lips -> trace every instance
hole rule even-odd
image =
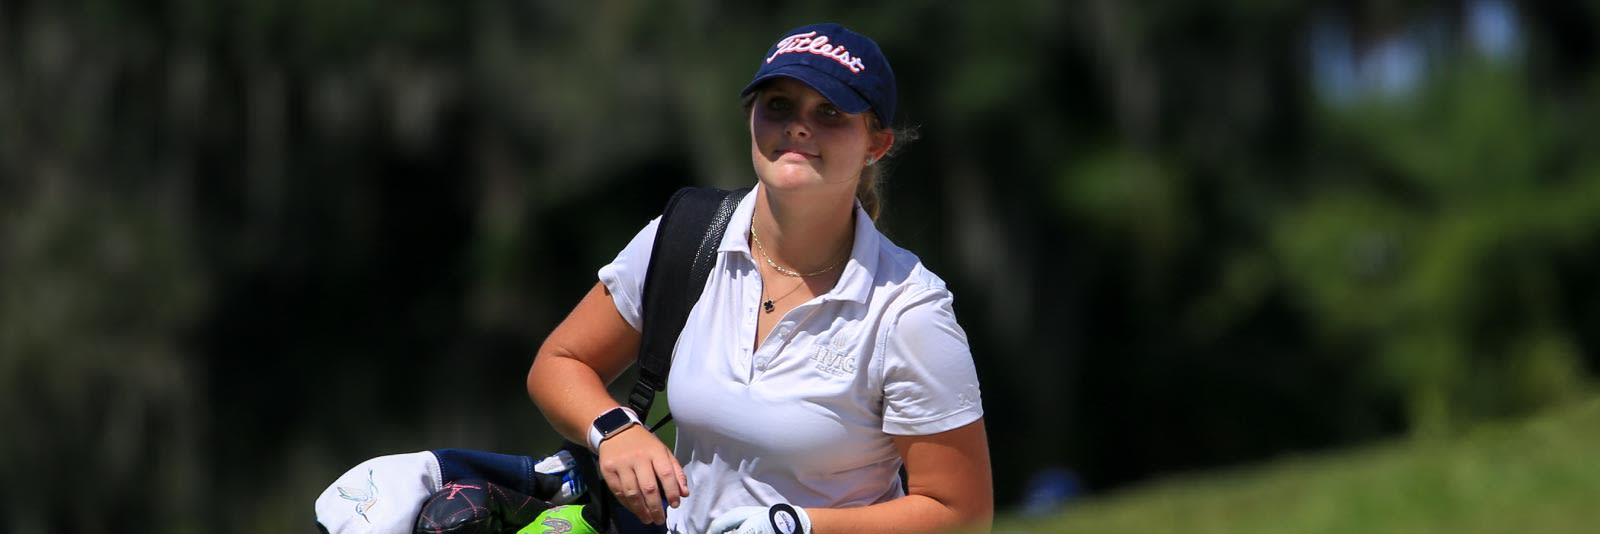
[[[775,152],[779,158],[792,154],[800,156],[807,159],[815,159],[820,157],[819,155],[794,149],[780,149]]]

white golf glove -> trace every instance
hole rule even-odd
[[[752,506],[737,507],[723,514],[714,520],[709,529],[712,534],[735,532],[739,534],[809,534],[813,528],[810,518],[802,508],[782,503],[770,507]]]

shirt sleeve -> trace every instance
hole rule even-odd
[[[606,286],[612,297],[617,310],[629,325],[637,331],[642,331],[642,316],[641,312],[642,290],[650,259],[660,217],[656,217],[640,230],[612,262],[600,268],[598,275],[600,281]]]
[[[883,432],[893,435],[927,435],[958,428],[977,420],[983,413],[979,384],[965,332],[956,321],[952,306],[953,296],[941,286],[920,293],[903,310],[886,335],[884,347],[884,403]]]

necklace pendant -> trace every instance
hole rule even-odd
[[[766,313],[770,313],[774,311],[775,308],[773,300],[767,300],[762,303],[763,308]]]

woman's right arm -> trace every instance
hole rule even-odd
[[[621,317],[605,285],[597,283],[546,340],[536,355],[526,381],[529,396],[558,432],[575,443],[587,443],[588,431],[595,417],[618,406],[605,387],[636,360],[641,335]],[[610,488],[622,504],[647,523],[664,523],[665,517],[658,495],[664,495],[671,506],[677,506],[680,497],[688,494],[686,477],[671,450],[645,428],[636,425],[602,442],[598,457],[600,470]]]
[[[547,338],[537,354],[527,377],[528,395],[559,433],[577,443],[586,443],[588,429],[594,417],[618,405],[605,386],[622,373],[636,358],[641,336],[618,313],[605,285],[597,283]]]

